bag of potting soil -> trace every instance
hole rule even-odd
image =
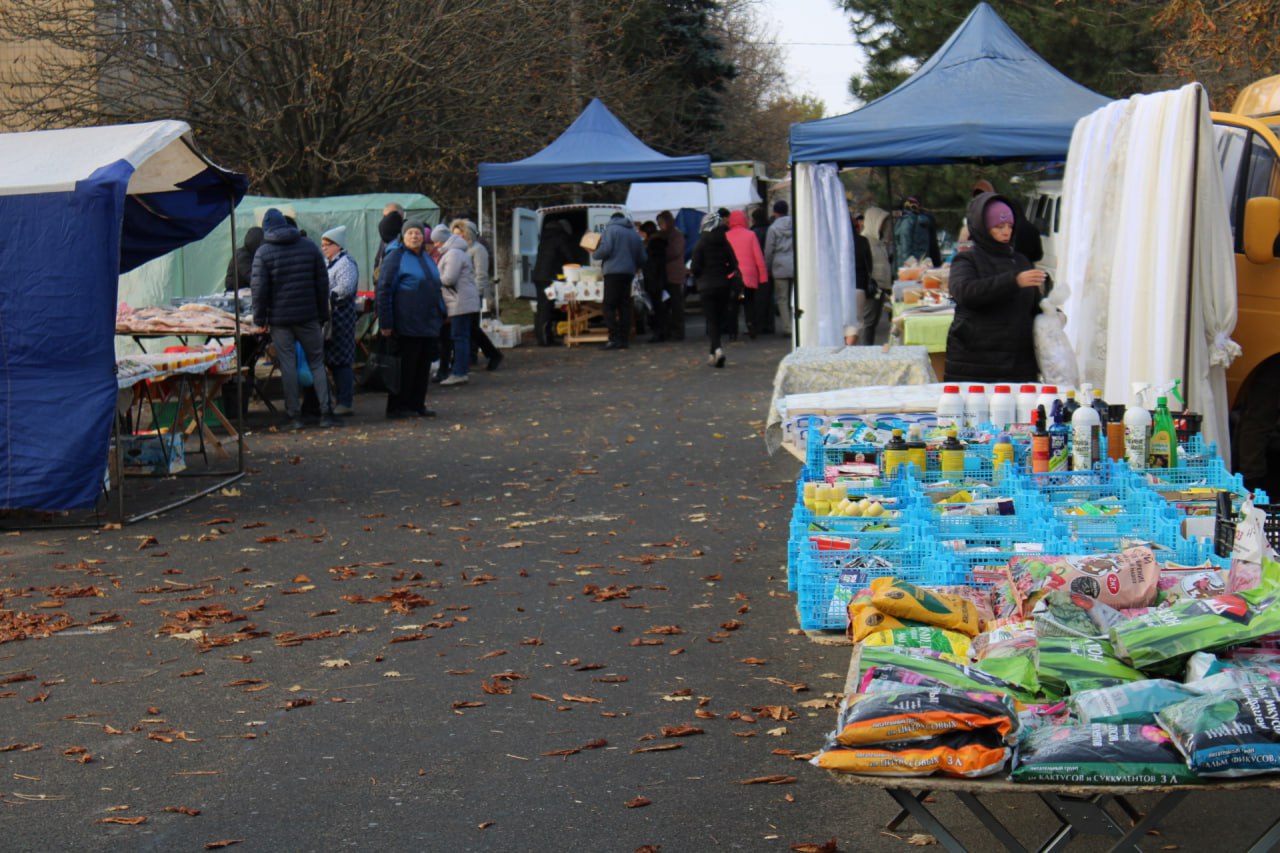
[[[1127,620],[1111,629],[1110,636],[1118,654],[1136,667],[1144,669],[1197,652],[1237,644],[1280,630],[1280,590],[1264,580],[1264,584],[1255,589],[1239,593],[1229,593],[1210,599],[1186,599],[1170,607],[1153,610],[1142,616]]]
[[[862,641],[864,645],[877,646],[896,646],[925,649],[942,653],[956,662],[967,663],[971,642],[970,638],[960,633],[930,626],[919,626],[880,630],[867,635]]]
[[[998,734],[984,730],[956,733],[924,741],[852,748],[828,748],[814,758],[812,763],[820,768],[870,775],[904,777],[928,776],[935,773],[962,778],[977,778],[1001,772],[1013,751],[1004,744]]]
[[[1096,599],[1059,589],[1051,591],[1036,604],[1033,614],[1035,632],[1038,637],[1059,637],[1102,638],[1106,634],[1099,630],[1090,614],[1092,607],[1099,603]]]
[[[886,646],[861,646],[859,653],[859,692],[867,693],[866,683],[873,679],[888,679],[907,684],[939,684],[966,690],[1003,692],[1020,701],[1034,700],[1034,693],[974,668],[940,659],[933,654],[923,650]],[[932,679],[931,683],[921,679]]]
[[[1020,743],[1016,763],[1010,777],[1014,782],[1070,783],[1118,785],[1173,785],[1199,782],[1165,732],[1157,725],[1118,724],[1095,724],[1048,726],[1026,731]]]
[[[1204,777],[1236,777],[1280,772],[1280,688],[1272,684],[1247,684],[1240,687],[1193,699],[1165,708],[1157,714],[1158,723],[1171,735],[1191,770]]]
[[[1037,673],[1044,694],[1052,698],[1066,696],[1073,684],[1079,689],[1117,684],[1141,680],[1146,677],[1117,658],[1111,644],[1104,640],[1058,637],[1048,637],[1039,639],[1038,648]]]
[[[892,578],[876,578],[871,583],[873,607],[888,616],[920,622],[961,632],[971,637],[979,633],[980,628],[977,609],[967,597],[937,593],[920,586]]]
[[[1156,712],[1168,706],[1184,701],[1197,695],[1189,686],[1165,679],[1151,679],[1086,691],[1073,695],[1066,701],[1083,723],[1138,724],[1154,724]]]
[[[902,619],[884,614],[878,609],[869,605],[859,608],[855,614],[851,611],[849,633],[854,642],[862,642],[870,635],[881,631],[931,627],[925,623],[909,619]]]
[[[1173,567],[1167,566],[1160,573],[1157,588],[1156,604],[1160,606],[1170,606],[1186,598],[1207,599],[1227,593],[1227,573],[1212,567]]]
[[[1029,695],[1035,695],[1041,692],[1041,685],[1037,673],[1034,653],[1015,656],[988,656],[973,664],[973,668],[1016,686]]]
[[[1100,601],[1114,608],[1148,607],[1154,600],[1159,571],[1153,550],[1146,547],[1134,547],[1117,554],[1072,555],[1062,556],[1038,555],[1021,555],[1010,558],[1007,568],[1013,589],[1021,599],[1023,613],[1027,613],[1037,600],[1051,590],[1061,589]]]
[[[982,660],[991,657],[1034,656],[1036,645],[1036,637],[1032,622],[1028,620],[1010,624],[989,630],[975,637],[971,645],[970,653],[972,658]]]
[[[861,746],[927,740],[955,732],[988,729],[1007,739],[1016,729],[1016,713],[1011,699],[1004,695],[992,692],[966,691],[948,688],[902,688],[896,691],[849,695],[844,701],[834,739],[842,746]]]

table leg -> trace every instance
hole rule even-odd
[[[986,807],[973,793],[957,792],[957,797],[1004,846],[1010,853],[1026,853],[1026,849]]]
[[[919,801],[910,792],[898,789],[886,789],[887,793],[894,799],[903,810],[910,813],[926,832],[934,836],[941,846],[952,853],[967,853],[967,848],[937,820],[923,803]]]
[[[1038,795],[1063,824],[1062,828],[1040,848],[1040,853],[1049,853],[1063,848],[1076,834],[1108,836],[1114,838],[1125,838],[1126,832],[1104,808],[1111,797],[1104,795],[1089,797],[1078,797],[1047,793]]]
[[[1254,844],[1247,853],[1266,853],[1280,848],[1280,820],[1277,820]]]
[[[896,831],[903,821],[910,817],[910,813],[903,808],[890,822],[886,823],[886,829],[892,831]],[[918,802],[922,802],[933,793],[926,790],[921,792],[915,796]]]
[[[1175,790],[1170,792],[1160,799],[1150,811],[1139,819],[1130,830],[1111,850],[1116,851],[1122,851],[1127,850],[1141,852],[1141,842],[1149,830],[1156,828],[1165,817],[1185,799],[1189,792]],[[1122,797],[1116,797],[1117,802],[1125,802],[1123,807],[1128,805]]]

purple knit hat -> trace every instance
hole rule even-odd
[[[1012,209],[1007,203],[999,200],[993,200],[984,208],[984,224],[988,230],[1004,224],[1014,224],[1014,215]]]

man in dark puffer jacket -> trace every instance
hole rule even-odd
[[[328,278],[324,256],[314,243],[301,237],[299,230],[288,223],[280,211],[272,207],[263,218],[264,242],[255,255],[251,278],[255,324],[269,331],[280,368],[288,421],[284,428],[291,430],[301,429],[296,344],[300,344],[310,367],[321,412],[330,411],[327,382],[323,360],[324,339],[322,325],[329,317]],[[337,419],[327,414],[320,419],[321,427],[337,426]]]

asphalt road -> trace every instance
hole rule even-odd
[[[904,850],[916,826],[881,832],[896,810],[882,792],[844,787],[797,757],[815,751],[834,724],[833,700],[843,684],[849,648],[816,644],[798,631],[783,566],[797,464],[790,456],[766,457],[761,436],[773,371],[787,348],[782,338],[732,344],[724,371],[709,368],[696,334],[688,342],[633,346],[630,350],[516,348],[497,373],[477,370],[468,386],[430,391],[437,419],[387,422],[379,395],[358,395],[356,416],[341,430],[274,434],[263,411],[252,412],[250,475],[227,491],[122,530],[29,530],[0,535],[0,605],[33,621],[67,615],[73,626],[47,637],[0,643],[0,842],[4,850],[199,850],[234,840],[236,850],[631,851],[777,850],[838,839],[839,850]],[[1146,849],[1231,849],[1258,832],[1277,799],[1250,793],[1189,800]],[[1026,796],[993,800],[1028,839],[1048,834],[1049,812]],[[994,845],[969,818],[976,849]],[[1104,849],[1088,839],[1071,849]]]

